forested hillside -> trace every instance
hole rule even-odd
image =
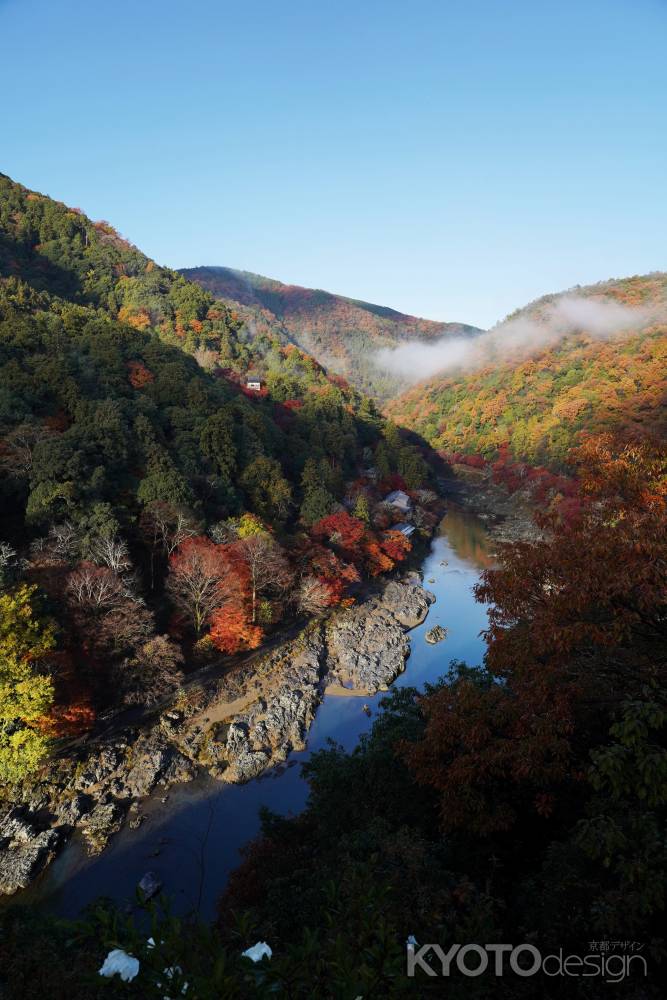
[[[184,670],[216,654],[256,647],[266,630],[299,613],[313,613],[341,600],[349,584],[392,567],[410,547],[379,503],[383,489],[396,483],[418,488],[429,475],[423,458],[373,406],[295,347],[270,336],[250,338],[225,306],[196,284],[148,259],[104,222],[94,223],[79,212],[0,176],[0,444],[2,531],[0,538],[0,782],[17,778],[41,761],[51,736],[86,727],[102,707],[125,702],[151,702],[179,686]],[[250,366],[261,375],[262,390],[248,391],[244,377]],[[352,534],[356,543],[349,553],[342,542]],[[374,468],[374,480],[362,478],[367,467]]]
[[[370,359],[379,348],[392,347],[407,340],[418,339],[426,341],[453,336],[471,336],[480,332],[478,328],[460,323],[441,323],[406,315],[391,309],[318,290],[289,285],[255,274],[223,267],[198,267],[181,271],[225,303],[237,316],[252,335],[276,334],[285,341],[297,344],[333,371],[343,375],[359,388],[380,398],[387,398],[397,393],[403,384],[398,376],[379,370]]]
[[[525,347],[482,364],[470,374],[446,374],[418,384],[390,403],[388,413],[399,422],[415,430],[435,447],[448,453],[480,454],[492,458],[505,443],[517,460],[561,466],[570,447],[578,442],[583,432],[620,432],[634,436],[648,434],[664,435],[667,430],[667,275],[658,273],[573,290],[578,300],[617,302],[637,309],[637,325],[613,336],[602,337],[582,327],[527,353]],[[507,318],[508,329],[518,322],[535,324],[537,344],[544,317],[563,296],[548,296]],[[498,328],[498,339],[502,339],[504,326]]]

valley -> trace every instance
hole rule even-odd
[[[368,731],[389,686],[404,687],[438,679],[442,658],[424,637],[435,621],[448,625],[447,656],[477,660],[484,648],[477,634],[485,622],[485,609],[474,602],[470,589],[482,566],[490,564],[489,541],[481,522],[452,508],[443,521],[418,571],[407,584],[390,583],[378,601],[359,604],[353,622],[350,611],[340,612],[323,625],[312,626],[291,645],[281,646],[275,653],[189,691],[187,704],[163,714],[155,728],[132,745],[131,771],[121,762],[129,754],[126,740],[113,747],[114,759],[94,758],[89,765],[108,789],[121,775],[129,808],[124,828],[110,827],[107,833],[115,833],[102,853],[103,840],[92,853],[86,820],[39,880],[18,898],[23,905],[40,900],[58,913],[74,917],[99,896],[112,897],[124,905],[132,903],[136,884],[151,870],[183,915],[196,909],[203,917],[214,918],[217,896],[241,857],[241,848],[258,829],[259,805],[268,805],[284,814],[303,809],[306,787],[298,767],[332,738],[352,750],[361,734]],[[277,709],[282,717],[278,744],[271,759],[241,747],[238,736],[249,729],[251,735],[269,717],[275,725]],[[368,675],[354,678],[367,690],[349,689],[350,671],[340,658],[345,649],[367,664]],[[288,696],[302,700],[293,717],[284,716]],[[342,682],[340,694],[328,692],[334,676]],[[57,798],[69,800],[68,790],[53,790]],[[227,746],[216,743],[215,733],[225,733]],[[188,757],[175,769],[174,752]],[[232,744],[233,775],[225,759]],[[383,607],[391,608],[392,619],[385,619]],[[280,689],[281,675],[288,682],[285,692]],[[327,630],[326,652],[320,630]],[[359,633],[351,644],[350,628]]]
[[[665,1000],[667,960],[667,117],[667,3],[581,2],[272,3],[0,2],[2,109],[0,177],[0,1000]]]
[[[337,961],[325,914],[336,912],[337,935],[364,943],[382,980],[390,983],[409,927],[426,928],[435,911],[453,935],[460,919],[510,928],[530,922],[536,881],[550,898],[564,895],[540,931],[568,936],[575,902],[587,928],[601,911],[640,932],[647,918],[645,900],[660,863],[647,862],[641,900],[629,906],[633,843],[644,856],[665,803],[634,783],[663,757],[666,275],[657,273],[546,296],[486,332],[458,323],[433,323],[377,306],[218,267],[181,272],[162,267],[104,223],[0,175],[0,501],[0,894],[0,917],[20,969],[26,939],[47,951],[69,918],[104,896],[53,962],[91,970],[84,938],[120,941],[150,962],[149,945],[137,938],[148,903],[170,969],[194,968],[207,990],[224,958],[239,975],[238,943],[262,935],[280,950],[275,976],[313,978],[298,956],[307,942],[329,956],[318,977]],[[399,371],[404,358],[417,349],[437,367],[425,382]],[[602,859],[598,832],[624,827],[623,841]],[[620,747],[628,770],[607,789],[608,762]],[[177,937],[162,904],[186,919]],[[304,946],[292,923],[297,911],[307,932]],[[238,914],[247,914],[253,930],[237,931]],[[138,885],[153,899],[131,899]]]

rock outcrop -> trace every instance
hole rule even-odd
[[[439,485],[443,493],[455,500],[456,504],[476,514],[483,523],[489,535],[500,542],[513,542],[519,540],[538,540],[542,534],[533,519],[534,501],[530,491],[526,489],[510,493],[504,485],[493,483],[491,469],[480,470],[457,464],[454,468],[454,477],[439,479]]]
[[[41,829],[35,818],[23,806],[10,809],[0,821],[0,894],[12,894],[28,885],[54,857],[61,839],[60,835],[56,829]]]
[[[259,670],[267,682],[257,688],[257,695],[246,710],[234,713],[234,721],[229,725],[212,724],[200,745],[199,759],[213,775],[229,782],[243,782],[255,777],[274,764],[284,761],[292,750],[302,749],[322,694],[324,647],[322,625],[314,625],[293,642],[266,657]]]
[[[447,638],[448,630],[440,625],[436,625],[427,631],[425,637],[425,641],[430,644],[436,644]]]
[[[383,592],[380,603],[382,607],[388,610],[400,625],[407,629],[414,628],[425,620],[430,606],[435,602],[435,596],[430,592],[422,587],[419,577],[415,574],[402,581],[392,581],[388,583]]]
[[[404,669],[410,649],[410,642],[405,630],[420,624],[424,620],[435,597],[414,580],[390,582],[379,597],[372,599],[333,618],[328,627],[328,669],[330,676],[341,684],[365,691],[370,694],[386,689]]]

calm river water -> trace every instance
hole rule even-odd
[[[149,870],[160,878],[176,912],[198,911],[204,919],[214,916],[216,900],[229,874],[238,865],[241,848],[259,832],[258,811],[262,805],[282,814],[301,811],[308,795],[299,764],[331,738],[350,750],[371,726],[383,693],[371,697],[327,696],[319,708],[304,751],[292,754],[286,764],[243,786],[229,786],[207,777],[171,788],[164,804],[157,793],[140,808],[147,818],[137,831],[125,826],[100,856],[89,859],[76,835],[39,881],[21,896],[21,901],[39,901],[61,915],[76,916],[88,903],[103,896],[119,901],[132,900],[137,882]],[[449,511],[422,565],[425,586],[438,597],[425,622],[411,632],[411,653],[404,673],[395,681],[395,686],[420,686],[445,674],[452,659],[480,664],[485,648],[479,632],[487,626],[486,609],[474,601],[471,590],[483,568],[490,565],[489,542],[482,523],[469,513]],[[433,646],[425,642],[425,632],[436,624],[443,624],[449,632],[446,640]],[[373,711],[370,719],[361,708],[366,703]]]

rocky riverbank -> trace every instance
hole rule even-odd
[[[83,835],[90,853],[98,853],[127,820],[134,828],[142,823],[141,801],[160,788],[166,794],[170,784],[191,780],[203,769],[223,781],[243,783],[286,759],[291,750],[302,749],[316,711],[327,687],[352,688],[371,694],[387,688],[404,668],[411,644],[406,632],[424,620],[435,597],[423,588],[417,573],[410,573],[400,580],[394,580],[356,606],[337,610],[329,618],[310,623],[295,639],[230,669],[220,677],[189,687],[178,700],[147,727],[128,729],[119,736],[57,759],[40,779],[27,785],[11,800],[0,804],[0,894],[10,894],[29,885],[49,863],[76,829]]]
[[[494,483],[489,469],[480,470],[456,464],[453,468],[454,477],[440,480],[439,485],[443,493],[461,507],[473,513],[483,521],[490,536],[500,542],[513,542],[519,540],[537,540],[541,534],[533,520],[534,505],[530,490],[526,489],[510,493],[504,485]]]

